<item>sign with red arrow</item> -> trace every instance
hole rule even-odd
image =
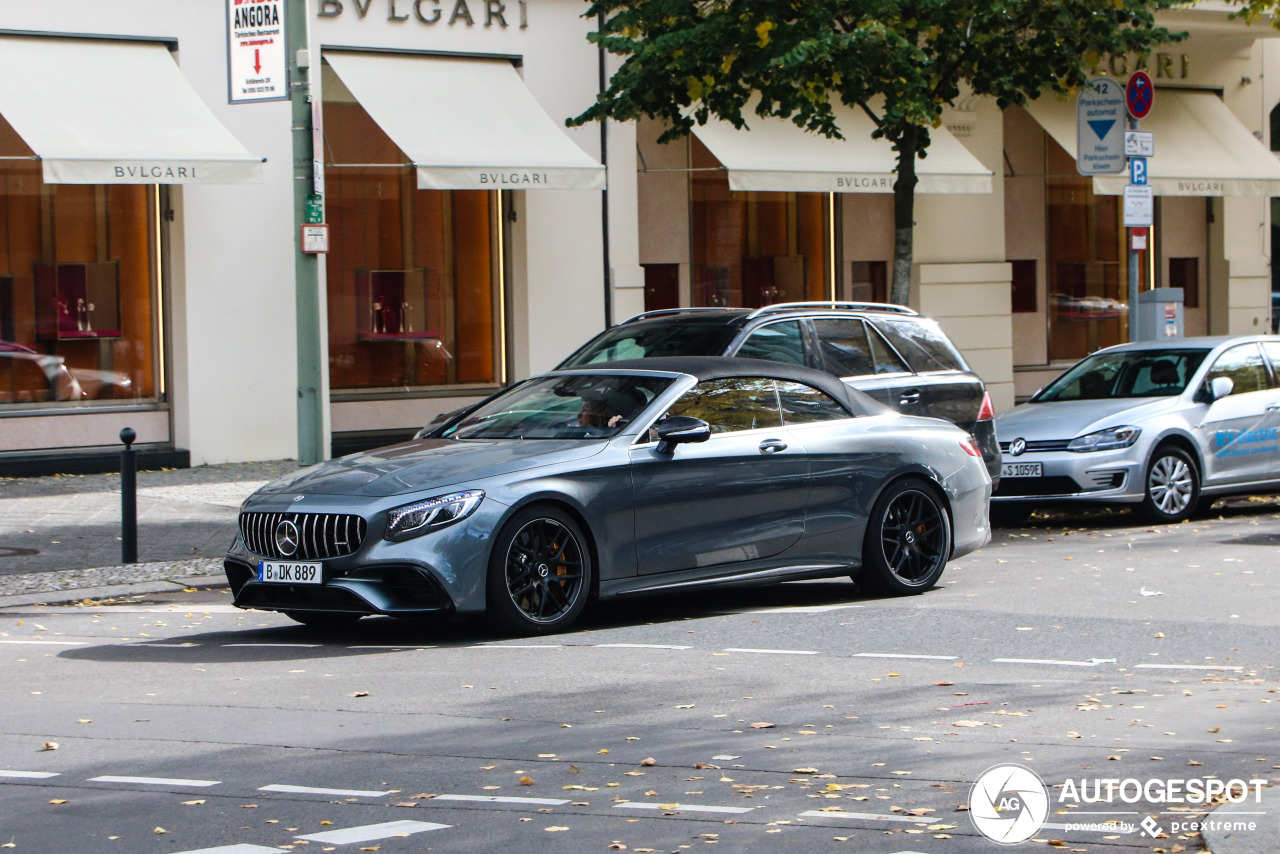
[[[229,104],[289,99],[285,20],[285,0],[227,0],[228,30],[228,66]]]

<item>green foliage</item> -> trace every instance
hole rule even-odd
[[[743,113],[754,91],[761,95],[755,112],[791,119],[798,126],[829,136],[841,136],[830,106],[837,101],[866,110],[877,123],[877,133],[897,142],[905,127],[932,128],[965,86],[1002,104],[1022,103],[1044,91],[1069,92],[1084,82],[1097,56],[1148,51],[1156,44],[1180,38],[1155,24],[1154,11],[1176,5],[1174,0],[763,0],[595,0],[586,14],[604,17],[604,27],[590,38],[626,60],[596,104],[569,123],[575,125],[606,118],[626,120],[646,115],[664,120],[671,126],[663,141],[680,136],[714,116],[740,127],[750,123]],[[922,135],[920,149],[927,147],[927,133]]]

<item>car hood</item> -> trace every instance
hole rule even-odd
[[[560,440],[526,440],[462,441],[442,439],[424,439],[385,447],[316,465],[267,484],[259,492],[328,495],[356,495],[378,497],[428,490],[590,457],[599,453],[608,445],[607,441]]]
[[[1179,397],[1150,399],[1119,399],[1026,403],[999,414],[995,419],[997,434],[1003,443],[1020,437],[1032,441],[1067,440],[1099,430],[1129,424],[1140,426],[1148,418],[1176,409],[1179,405]]]

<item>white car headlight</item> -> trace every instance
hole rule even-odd
[[[1090,452],[1126,448],[1132,446],[1138,438],[1141,432],[1140,428],[1132,426],[1120,426],[1099,431],[1075,438],[1067,445],[1067,450],[1075,452]]]
[[[483,490],[468,490],[399,507],[389,511],[385,539],[396,541],[412,538],[460,520],[471,514],[480,504],[484,496]]]

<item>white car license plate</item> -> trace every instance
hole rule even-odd
[[[1001,476],[1013,478],[1020,477],[1043,477],[1042,463],[1037,462],[1029,463],[1006,463],[1002,465],[1002,469]]]
[[[260,561],[258,565],[258,580],[264,582],[306,584],[323,584],[322,564],[318,563]]]

